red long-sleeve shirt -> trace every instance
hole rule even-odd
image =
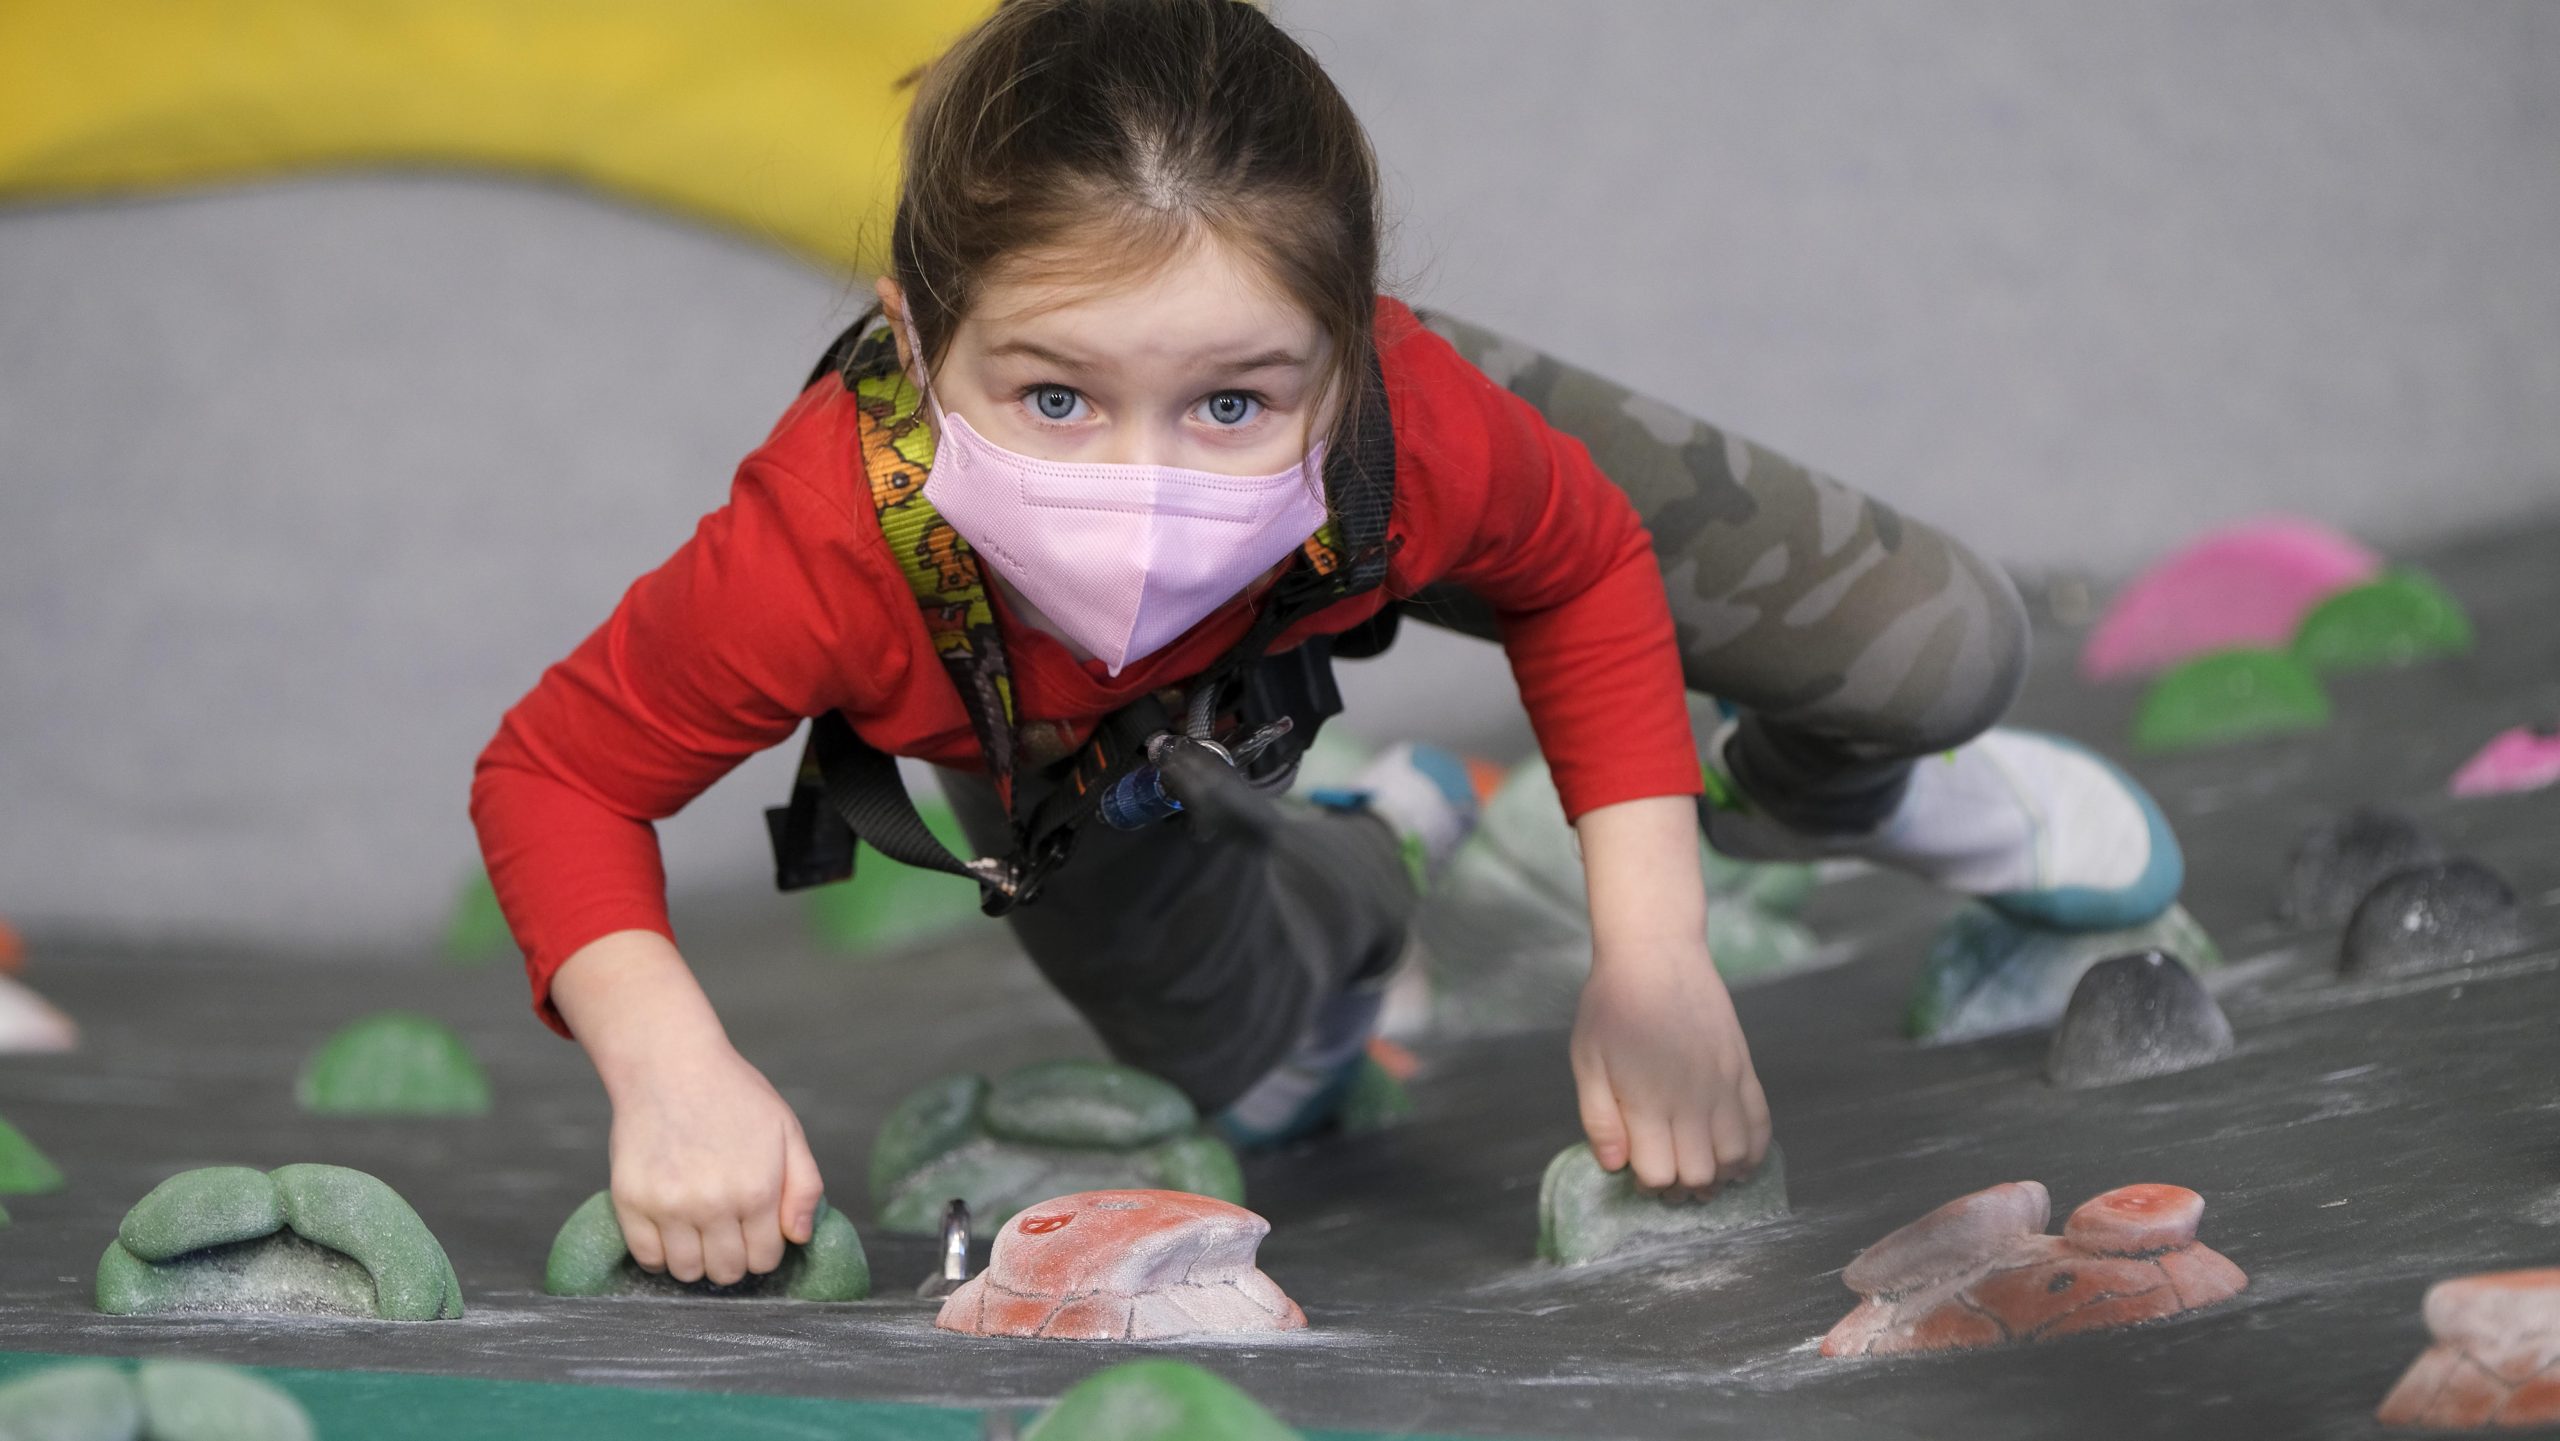
[[[882,536],[860,465],[853,397],[831,376],[809,386],[738,469],[729,497],[663,565],[635,582],[609,618],[510,711],[478,761],[470,805],[494,889],[527,961],[537,1015],[567,1034],[548,997],[552,973],[587,942],[626,928],[670,934],[654,820],[671,815],[748,756],[788,739],[805,717],[839,709],[869,743],[889,753],[981,770],[984,762],[956,690],[932,649],[915,598]],[[1395,551],[1385,587],[1320,610],[1283,633],[1272,648],[1357,626],[1394,598],[1444,580],[1464,586],[1494,607],[1515,680],[1569,817],[1625,799],[1699,793],[1701,783],[1663,582],[1638,515],[1583,449],[1422,327],[1402,303],[1381,299],[1375,329],[1396,444]],[[1114,678],[1043,633],[1011,622],[997,606],[1022,718],[1089,726],[1138,695],[1198,675],[1240,639],[1251,613],[1233,604]]]

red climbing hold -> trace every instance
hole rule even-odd
[[[1158,1189],[1080,1192],[1028,1208],[997,1233],[988,1268],[948,1296],[935,1324],[942,1329],[973,1334],[1085,1340],[1141,1340],[1298,1329],[1307,1325],[1303,1311],[1253,1264],[1269,1223],[1249,1210],[1207,1197]]]
[[[2426,1294],[2422,1310],[2434,1344],[2419,1357],[2378,1408],[2377,1419],[2386,1424],[2448,1429],[2517,1428],[2560,1425],[2560,1267],[2469,1276],[2437,1283]]]
[[[1835,1357],[1974,1348],[2142,1323],[2219,1302],[2247,1287],[2247,1277],[2236,1265],[2194,1239],[2204,1204],[2197,1192],[2170,1185],[2135,1185],[2104,1193],[2075,1210],[2059,1237],[2042,1234],[2048,1217],[2048,1194],[2038,1182],[2011,1182],[1959,1198],[1884,1238],[1850,1264],[1843,1278],[1863,1301],[1824,1338],[1822,1354]]]
[[[2238,647],[2284,648],[2305,616],[2331,593],[2374,578],[2381,570],[2381,559],[2366,547],[2315,521],[2271,516],[2229,527],[2197,540],[2156,564],[2126,586],[2095,626],[2080,656],[2082,678],[2103,681],[2150,674],[2209,652]]]
[[[0,920],[0,972],[15,974],[24,968],[25,949],[21,939],[5,920]]]

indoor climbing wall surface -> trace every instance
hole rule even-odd
[[[802,939],[798,908],[759,897],[679,919],[733,1032],[796,1106],[870,1261],[872,1298],[844,1305],[755,1298],[546,1296],[543,1271],[556,1231],[604,1181],[605,1102],[577,1052],[533,1022],[507,969],[300,967],[243,954],[33,955],[30,970],[85,1029],[82,1051],[0,1063],[0,1112],[63,1170],[60,1190],[12,1197],[0,1248],[0,1351],[201,1357],[270,1367],[322,1422],[379,1411],[347,1434],[391,1435],[442,1404],[462,1415],[629,1415],[628,1436],[680,1422],[695,1434],[847,1434],[894,1415],[916,1435],[978,1435],[970,1409],[1038,1405],[1115,1361],[1162,1354],[1202,1363],[1310,1432],[1531,1436],[2383,1436],[2374,1411],[2432,1339],[2420,1302],[2434,1282],[2560,1262],[2560,1068],[2552,1042],[2560,995],[2560,789],[2456,799],[2446,780],[2491,735],[2531,720],[2560,664],[2551,527],[2415,556],[2466,607],[2478,634],[2471,653],[2328,680],[2332,719],[2308,733],[2136,759],[2188,845],[2188,909],[2219,944],[2220,966],[2183,956],[2230,1028],[2165,1072],[2105,1085],[2048,1081],[2050,1025],[1994,1039],[1922,1047],[1905,1034],[1919,965],[1954,905],[1892,878],[1850,878],[1817,892],[1807,916],[1851,960],[1743,989],[1737,997],[1785,1144],[1783,1202],[1749,1224],[1569,1267],[1538,1261],[1541,1175],[1577,1134],[1561,1029],[1418,1046],[1414,1117],[1389,1130],[1246,1163],[1247,1204],[1272,1225],[1253,1262],[1304,1309],[1307,1327],[1204,1344],[1107,1347],[950,1334],[914,1285],[937,1265],[937,1241],[880,1227],[862,1181],[872,1135],[898,1100],[934,1077],[1091,1053],[1073,1020],[1001,946],[846,963]],[[97,1314],[91,1284],[120,1218],[164,1179],[194,1167],[350,1167],[386,1181],[442,1243],[468,1305],[433,1323]],[[1863,1301],[1842,1272],[1859,1253],[1951,1201],[2016,1181],[2051,1195],[2000,1244],[2047,1269],[2094,1248],[2070,1208],[2137,1186],[2231,1268],[2219,1297],[2135,1328],[1929,1355],[1824,1357],[1822,1339]],[[2445,971],[2339,971],[2340,926],[2277,918],[2291,851],[2305,830],[2364,804],[2392,805],[2506,880],[2518,900],[2514,943]],[[342,1026],[391,1007],[452,1025],[486,1071],[487,1112],[390,1116],[305,1112],[295,1098],[302,1064]],[[2076,635],[2052,634],[2019,718],[2124,749],[2140,687],[2093,688],[2071,675]],[[690,1392],[652,1407],[633,1388]]]

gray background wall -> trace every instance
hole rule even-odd
[[[1394,266],[1402,293],[1534,340],[1846,477],[2020,565],[2120,573],[2200,526],[2269,508],[2307,510],[2397,546],[2560,503],[2560,8],[2548,3],[1763,3],[1279,0],[1373,127],[1401,217]],[[257,939],[370,952],[425,943],[474,853],[462,806],[469,763],[502,709],[710,508],[849,306],[849,287],[728,236],[576,193],[483,178],[316,179],[153,200],[0,210],[0,911],[31,933]],[[1352,676],[1355,729],[1517,746],[1519,716],[1497,651],[1444,639]],[[781,788],[785,757],[766,756],[665,829],[678,888],[753,884],[763,868],[758,808]]]

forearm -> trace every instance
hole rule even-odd
[[[1669,795],[1626,801],[1589,810],[1576,822],[1586,879],[1597,964],[1614,955],[1660,955],[1670,943],[1704,945],[1706,904],[1695,804],[1688,796]]]
[[[724,1029],[702,989],[670,940],[652,931],[628,930],[605,935],[575,951],[552,976],[550,996],[616,1102],[648,1078],[698,1055],[727,1053],[731,1048]]]

